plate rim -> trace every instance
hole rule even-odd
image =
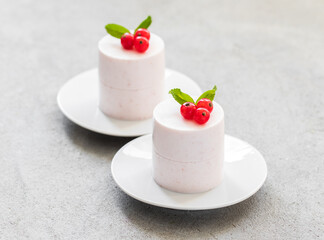
[[[114,171],[114,167],[116,160],[114,161],[115,157],[126,147],[131,144],[135,141],[139,141],[139,139],[151,137],[153,135],[151,134],[145,134],[147,135],[140,136],[130,141],[120,148],[116,153],[113,158],[111,162],[111,171],[112,177],[114,181],[121,190],[127,195],[139,201],[153,206],[176,210],[197,211],[209,210],[222,208],[230,206],[237,204],[246,200],[252,196],[261,189],[261,188],[264,184],[267,178],[268,172],[268,168],[265,160],[262,154],[253,146],[247,142],[236,137],[230,136],[232,135],[225,134],[225,137],[230,138],[232,138],[240,141],[251,146],[256,153],[256,154],[260,155],[261,158],[265,168],[265,171],[264,176],[262,180],[256,188],[248,194],[234,201],[228,202],[224,204],[218,206],[212,207],[178,207],[170,206],[166,204],[162,203],[163,204],[158,204],[154,202],[146,200],[144,200],[129,192],[122,186],[120,184],[117,180],[116,182],[116,177]],[[190,195],[192,194],[180,193],[169,191],[180,195]],[[170,191],[166,189],[165,189],[163,190]],[[192,195],[196,195],[198,194],[194,194]]]
[[[62,99],[62,91],[63,93],[65,87],[73,81],[81,76],[81,75],[86,74],[92,72],[98,71],[98,67],[94,67],[96,68],[89,69],[79,73],[76,75],[70,78],[60,87],[58,92],[56,96],[56,101],[58,106],[60,110],[66,118],[70,120],[70,121],[83,128],[100,134],[117,137],[137,137],[145,135],[151,133],[151,131],[143,131],[143,132],[139,134],[133,133],[135,134],[123,133],[114,133],[108,132],[104,130],[99,130],[94,128],[90,126],[88,126],[82,123],[77,119],[72,116],[67,112],[65,110],[63,106]],[[200,87],[196,82],[186,75],[176,70],[171,69],[169,68],[165,68],[165,73],[169,72],[178,74],[183,76],[191,80],[192,84],[194,84],[196,88],[200,90],[202,93],[202,91]],[[121,120],[109,117],[105,115],[104,116],[104,117],[118,121],[128,123],[126,122],[133,123],[138,123],[153,122],[153,118],[146,119],[142,120],[134,121]]]

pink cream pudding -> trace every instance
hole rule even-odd
[[[209,121],[202,126],[192,121],[185,120],[180,113],[180,105],[172,99],[168,99],[158,104],[154,110],[153,116],[154,120],[153,139],[153,177],[157,184],[169,190],[182,193],[196,193],[208,191],[220,184],[223,175],[224,145],[224,113],[222,107],[214,101],[214,109],[210,115]]]
[[[165,98],[164,83],[165,64],[164,43],[162,39],[156,35],[151,33],[150,44],[148,50],[144,53],[139,53],[134,50],[125,50],[121,45],[120,40],[109,35],[102,38],[98,43],[99,53],[99,108],[107,116],[123,120],[140,120],[152,117],[153,110],[156,105]]]

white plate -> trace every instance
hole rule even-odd
[[[225,137],[225,152],[224,175],[222,183],[214,189],[204,193],[194,194],[183,194],[169,191],[157,185],[153,179],[152,172],[152,159],[151,155],[152,147],[152,135],[150,134],[135,139],[129,142],[118,151],[114,157],[111,166],[112,174],[113,178],[117,184],[125,193],[134,198],[145,203],[161,207],[184,210],[202,210],[219,208],[229,206],[240,202],[250,197],[260,189],[266,179],[267,173],[267,168],[266,163],[263,157],[254,147],[243,141],[227,135]]]
[[[98,73],[97,69],[92,69],[76,76],[67,82],[60,90],[57,97],[58,106],[65,116],[73,122],[80,126],[95,132],[109,135],[130,137],[142,135],[152,132],[152,119],[150,119],[139,121],[127,121],[111,118],[103,114],[98,107]],[[200,95],[202,92],[199,86],[195,82],[185,75],[170,69],[166,69],[165,75],[166,83],[166,92],[173,88],[181,88],[183,91],[192,95]]]

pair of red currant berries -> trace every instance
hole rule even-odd
[[[121,43],[124,49],[128,49],[129,50],[133,48],[133,45],[137,51],[141,53],[145,52],[148,49],[149,45],[150,33],[147,29],[143,29],[141,28],[137,30],[134,35],[131,33],[125,33],[121,38]]]
[[[198,101],[197,105],[191,102],[187,102],[183,104],[182,105],[180,109],[181,114],[185,119],[192,120],[192,119],[199,124],[203,124],[207,122],[208,121],[210,117],[210,113],[212,112],[213,108],[213,104],[211,100],[206,98],[203,98]]]

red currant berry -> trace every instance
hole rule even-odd
[[[213,104],[211,100],[206,98],[203,98],[199,100],[197,104],[197,108],[204,108],[206,109],[211,113],[213,109]]]
[[[197,109],[195,113],[193,118],[195,122],[196,121],[199,124],[203,124],[207,122],[208,121],[210,117],[210,113],[207,109],[203,108],[197,108]]]
[[[130,33],[125,33],[121,38],[121,45],[122,45],[124,49],[128,49],[128,50],[133,48],[134,42],[134,35]]]
[[[138,37],[143,37],[147,38],[148,41],[150,38],[150,32],[146,29],[141,28],[137,30],[134,35],[135,39]]]
[[[183,104],[182,105],[180,109],[181,114],[184,118],[190,120],[191,118],[192,120],[196,111],[196,105],[190,102],[187,102]]]
[[[143,37],[137,37],[135,40],[134,45],[136,50],[141,53],[145,52],[148,49],[149,45],[149,40]]]

